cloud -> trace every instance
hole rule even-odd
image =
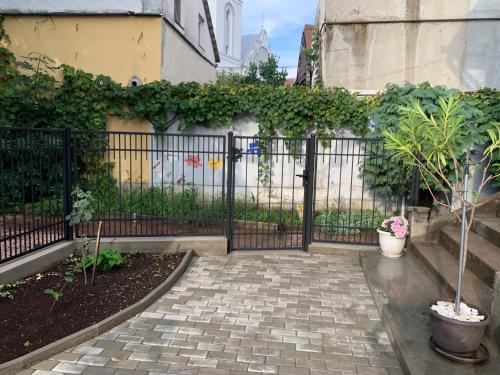
[[[280,58],[279,65],[284,66],[293,67],[288,69],[289,77],[295,75],[296,67],[300,50],[300,42],[304,25],[314,23],[318,0],[245,0],[243,4],[242,13],[242,34],[249,34],[258,32],[263,24],[267,32],[270,40],[270,47],[272,52]]]
[[[246,0],[243,4],[242,12],[243,20],[243,34],[258,32],[263,23],[271,37],[274,33],[281,34],[286,33],[287,29],[302,26],[306,23],[313,23],[317,7],[317,0]]]
[[[264,18],[263,25],[264,29],[267,31],[268,35],[272,35],[275,31],[276,30],[280,28],[280,26],[277,20],[271,19],[266,18],[265,20]]]

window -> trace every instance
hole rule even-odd
[[[228,2],[225,9],[225,23],[224,50],[225,54],[232,55],[233,53],[233,34],[234,14],[233,7]]]
[[[180,25],[181,23],[181,0],[175,0],[174,3],[174,21]]]
[[[202,43],[203,40],[202,39],[204,27],[205,19],[200,15],[199,14],[198,25],[198,43],[201,48],[203,48]]]

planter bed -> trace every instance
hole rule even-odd
[[[142,299],[167,279],[182,261],[185,253],[165,254],[160,255],[135,253],[124,255],[125,263],[119,268],[106,271],[97,271],[95,286],[90,285],[91,272],[88,272],[88,285],[84,286],[83,273],[74,273],[73,282],[66,286],[60,299],[54,305],[54,309],[50,311],[53,302],[53,298],[43,292],[47,287],[59,291],[64,283],[64,274],[72,265],[66,260],[61,261],[42,273],[27,277],[25,283],[14,290],[13,298],[0,298],[0,364],[17,358],[95,324],[132,305]]]

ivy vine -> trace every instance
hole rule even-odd
[[[106,76],[92,74],[67,65],[56,66],[53,60],[46,56],[34,53],[17,59],[8,49],[9,39],[2,26],[3,19],[0,15],[0,127],[30,127],[63,129],[66,125],[76,130],[105,130],[109,115],[132,119],[145,118],[151,122],[156,132],[165,132],[178,119],[181,132],[188,132],[195,127],[213,128],[223,126],[229,127],[238,116],[247,115],[254,117],[258,123],[260,136],[272,136],[278,134],[289,137],[302,137],[314,132],[321,138],[334,135],[340,128],[349,128],[355,136],[379,137],[381,128],[397,126],[399,121],[399,107],[412,99],[419,99],[427,113],[432,114],[436,107],[437,97],[450,95],[458,91],[439,86],[433,87],[427,83],[416,85],[388,85],[384,92],[373,98],[359,98],[343,88],[323,88],[319,84],[312,88],[299,86],[288,87],[262,84],[244,84],[230,80],[220,80],[214,84],[183,83],[174,85],[166,81],[158,81],[138,86],[125,87]],[[500,122],[500,97],[498,91],[483,89],[471,94],[462,94],[465,98],[464,116],[470,124],[470,134],[468,147],[481,145],[487,128],[495,121]],[[395,177],[401,173],[387,157],[377,159],[383,167],[366,164],[362,170],[369,184],[392,196],[401,187]],[[373,133],[369,131],[368,118],[378,126]],[[403,185],[409,183],[407,176],[403,178]]]

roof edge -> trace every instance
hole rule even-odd
[[[216,63],[220,63],[220,57],[216,39],[213,24],[209,7],[208,0],[202,0],[203,2],[207,20],[207,25],[209,29],[210,39],[211,37],[212,46],[214,53],[215,61]]]

